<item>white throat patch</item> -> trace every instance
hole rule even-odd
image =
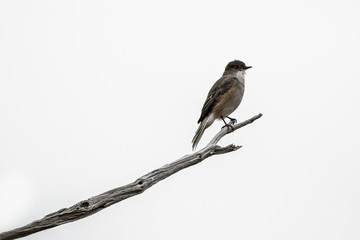
[[[244,84],[245,72],[245,70],[240,70],[242,71],[238,71],[236,74],[236,77],[240,82]]]

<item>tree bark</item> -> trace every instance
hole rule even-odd
[[[232,128],[222,128],[205,147],[191,154],[184,156],[177,160],[151,172],[139,178],[135,181],[133,183],[110,190],[101,194],[79,202],[68,208],[61,209],[29,224],[0,234],[0,240],[8,240],[22,237],[67,223],[78,220],[91,215],[105,208],[123,200],[141,193],[155,184],[164,179],[181,170],[198,163],[213,155],[222,154],[234,151],[242,147],[231,144],[225,147],[221,147],[217,145],[219,140],[226,135],[242,127],[247,125],[260,118],[262,115],[261,113],[239,124],[232,125]]]

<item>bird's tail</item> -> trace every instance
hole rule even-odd
[[[200,124],[197,130],[193,139],[192,140],[192,149],[195,150],[206,128],[212,124],[212,122],[209,122],[209,116],[204,119],[203,120]]]

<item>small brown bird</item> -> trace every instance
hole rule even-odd
[[[226,126],[232,126],[225,122],[224,118],[229,118],[232,124],[236,123],[236,119],[228,117],[230,114],[236,110],[240,103],[243,97],[244,92],[245,76],[245,70],[251,68],[251,66],[246,66],[244,62],[237,60],[235,60],[228,63],[222,76],[212,87],[209,92],[205,102],[202,109],[201,115],[198,121],[201,124],[198,128],[192,141],[192,146],[193,150],[195,150],[206,128],[207,128],[213,123],[215,119],[222,119]]]

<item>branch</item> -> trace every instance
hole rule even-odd
[[[242,147],[241,146],[229,145],[225,147],[221,147],[217,145],[218,142],[221,138],[230,133],[253,122],[262,116],[261,113],[245,121],[233,126],[234,131],[230,128],[224,128],[202,149],[194,153],[185,156],[173,162],[151,172],[141,177],[134,182],[127,185],[116,188],[85,200],[81,201],[70,207],[61,209],[29,224],[6,232],[0,233],[0,240],[8,240],[22,237],[67,223],[78,220],[91,215],[105,208],[123,200],[141,193],[155,184],[164,179],[181,170],[198,163],[213,155],[222,154],[234,151]]]

